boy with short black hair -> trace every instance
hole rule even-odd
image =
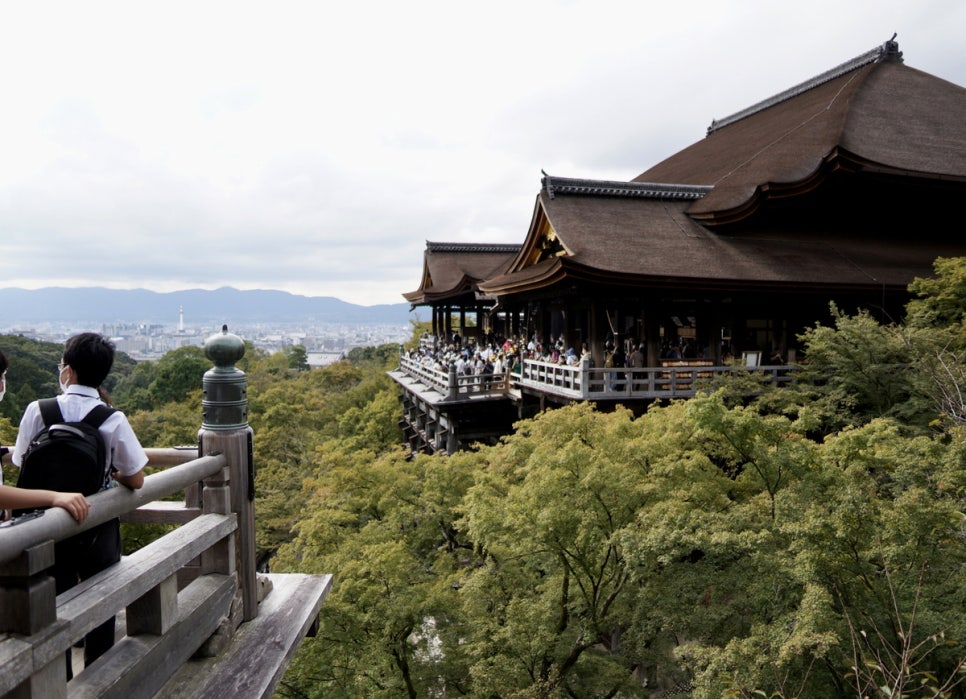
[[[47,490],[34,490],[22,489],[0,484],[0,509],[16,509],[52,507],[60,507],[66,510],[79,522],[83,522],[89,510],[89,504],[81,493],[64,493]],[[8,360],[5,354],[0,350],[0,401],[2,401],[6,390],[6,375],[8,367]],[[8,448],[4,446],[0,448],[0,460],[7,455]]]
[[[62,394],[56,398],[65,423],[80,421],[95,407],[103,404],[101,386],[113,364],[115,349],[111,340],[96,333],[82,333],[67,340],[62,361],[57,367]],[[56,544],[54,570],[57,595],[121,560],[119,519],[111,520]],[[115,411],[98,427],[106,452],[105,475],[110,471],[117,482],[133,489],[140,488],[144,481],[143,468],[149,460],[123,413]],[[20,467],[32,440],[45,426],[38,401],[33,401],[27,408],[21,421],[12,462]],[[92,631],[85,637],[85,666],[89,665],[114,644],[114,617]],[[68,653],[68,679],[72,676]]]

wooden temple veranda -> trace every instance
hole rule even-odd
[[[508,433],[512,421],[552,403],[586,400],[639,408],[660,398],[690,397],[701,382],[723,372],[759,370],[771,381],[785,381],[804,358],[797,337],[806,327],[831,321],[830,303],[849,314],[863,308],[884,322],[901,319],[912,279],[931,275],[935,258],[966,255],[966,240],[957,215],[966,196],[966,89],[906,65],[894,40],[733,115],[712,121],[705,137],[626,182],[577,179],[544,174],[524,241],[516,249],[428,242],[420,288],[404,295],[413,306],[432,309],[434,334],[442,343],[453,339],[454,316],[459,318],[461,341],[508,337],[587,350],[584,363],[575,367],[523,358],[506,377],[486,383],[424,367],[404,356],[391,375],[402,388],[402,425],[412,449],[449,452]],[[604,369],[605,353],[612,345],[644,353],[643,367]],[[476,319],[470,328],[464,320],[468,312]]]

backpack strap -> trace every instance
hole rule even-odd
[[[44,425],[49,428],[51,425],[64,422],[64,419],[57,398],[46,398],[38,401],[40,412]]]
[[[92,409],[83,419],[84,422],[97,430],[116,410],[116,409],[103,404],[99,404]]]
[[[64,419],[57,398],[47,398],[38,401],[41,416],[46,427],[56,424],[64,422]],[[97,430],[117,409],[102,404],[99,404],[92,409],[82,420]]]
[[[103,404],[98,404],[84,417],[82,421],[96,430],[98,430],[105,420],[113,414],[117,409]],[[101,490],[108,488],[110,479],[109,474],[113,464],[112,455],[105,453],[104,456],[107,460],[109,464],[107,470],[104,474],[104,482],[102,483]],[[102,447],[106,452],[107,447],[102,438],[98,440]]]

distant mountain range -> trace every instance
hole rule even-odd
[[[144,290],[118,290],[103,288],[66,288],[53,287],[34,290],[11,288],[0,289],[0,326],[29,326],[46,322],[149,323],[178,324],[179,309],[183,308],[185,325],[226,323],[230,326],[253,322],[382,324],[405,325],[410,321],[409,303],[368,306],[355,305],[332,297],[310,297],[272,290],[240,290],[228,287],[211,290],[199,289],[160,293]]]

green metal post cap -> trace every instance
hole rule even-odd
[[[220,333],[215,333],[204,342],[204,349],[206,357],[213,362],[217,370],[225,371],[233,369],[236,362],[244,356],[245,348],[243,340],[238,336],[228,332],[227,325],[223,325]]]

